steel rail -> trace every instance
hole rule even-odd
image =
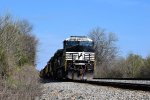
[[[144,84],[134,83],[130,83],[124,82],[126,83],[122,82],[116,82],[102,81],[98,80],[100,81],[96,80],[97,81],[91,80],[82,81],[80,80],[69,80],[69,82],[72,82],[83,83],[95,85],[102,86],[108,86],[118,88],[124,89],[135,90],[149,91],[150,93],[150,84]]]

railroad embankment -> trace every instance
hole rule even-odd
[[[49,82],[42,84],[42,91],[43,95],[40,97],[35,98],[38,100],[149,100],[150,98],[150,92],[140,91],[134,90],[122,89],[110,87],[104,86],[100,86],[88,84],[83,83],[65,82]]]

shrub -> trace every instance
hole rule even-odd
[[[37,44],[38,42],[36,38],[32,33],[32,27],[27,21],[21,20],[15,20],[9,15],[5,15],[7,16],[1,16],[0,19],[0,99],[5,100],[10,100],[8,99],[15,100],[30,100],[35,98],[40,92],[39,80],[38,73],[34,66],[36,62],[36,54]]]

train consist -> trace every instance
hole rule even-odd
[[[59,49],[54,55],[48,62],[46,66],[40,72],[40,76],[41,78],[58,79],[68,79],[66,78],[77,80],[85,80],[91,78],[93,78],[93,75],[95,67],[95,55],[93,47],[94,46],[94,42],[89,38],[85,36],[71,36],[71,37],[64,40],[63,45],[63,49]]]

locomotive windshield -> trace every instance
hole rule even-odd
[[[93,47],[94,43],[90,41],[81,41],[80,40],[79,45],[84,46]]]
[[[80,46],[93,47],[94,43],[91,41],[65,41],[64,44],[65,48],[67,48],[79,45]]]

